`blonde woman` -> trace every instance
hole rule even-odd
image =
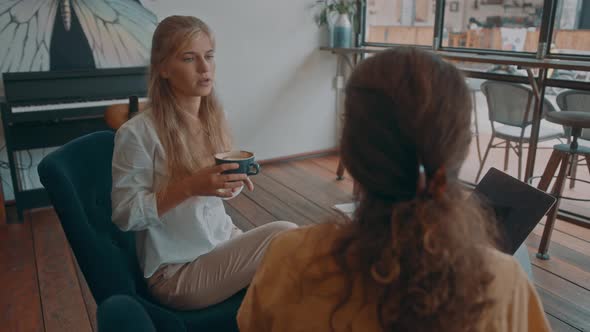
[[[231,145],[223,112],[213,90],[215,70],[215,41],[209,27],[196,17],[172,16],[162,20],[153,35],[148,93],[149,102],[145,110],[123,124],[116,133],[113,161],[112,220],[122,231],[135,231],[138,260],[151,292],[161,303],[180,310],[198,309],[223,301],[249,284],[270,239],[279,232],[296,226],[288,222],[273,222],[244,233],[233,225],[231,218],[226,214],[221,198],[231,198],[246,184],[249,190],[253,190],[252,182],[243,174],[224,175],[222,171],[237,168],[236,164],[215,166],[213,154],[231,149]]]

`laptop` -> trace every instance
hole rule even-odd
[[[473,194],[480,198],[484,203],[495,212],[501,239],[501,246],[499,249],[513,256],[538,223],[548,212],[555,203],[556,198],[543,191],[539,190],[495,168],[491,168],[475,188]]]
[[[513,256],[538,223],[548,212],[556,201],[554,197],[523,182],[495,168],[490,168],[486,174],[473,191],[473,195],[477,195],[484,205],[493,210],[497,219],[501,242],[499,249]],[[333,208],[345,217],[351,219],[356,207],[355,203],[336,204]]]

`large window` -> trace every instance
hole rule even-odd
[[[451,0],[445,2],[445,7],[443,21],[443,31],[442,46],[449,47],[484,49],[519,52],[537,52],[544,0],[512,0],[508,1],[494,0]]]
[[[560,59],[560,64],[569,63],[572,68],[581,68],[571,59],[590,61],[590,0],[366,0],[364,45],[406,44],[432,47],[447,52],[446,59],[476,78],[467,79],[473,103],[473,140],[470,153],[460,175],[461,180],[475,183],[492,167],[503,169],[508,173],[525,181],[534,179],[543,173],[555,144],[568,141],[569,135],[567,129],[541,118],[540,125],[542,134],[534,151],[535,163],[526,171],[530,148],[529,140],[532,126],[526,118],[533,111],[532,94],[527,71],[515,64],[529,61],[534,62],[533,58],[546,59]],[[549,80],[540,80],[544,111],[564,111],[558,102],[558,96],[570,89],[587,89],[590,82],[590,72],[580,70],[550,69],[546,71],[533,69],[531,74],[536,77],[543,73]],[[590,173],[582,160],[572,176],[578,180],[573,187],[569,180],[563,196],[587,199],[590,195]],[[560,208],[576,215],[590,218],[587,202],[563,200]],[[494,120],[501,114],[509,114],[516,119],[523,120],[508,123]],[[468,62],[481,54],[491,61],[483,62]],[[579,145],[590,148],[590,139],[580,139]],[[456,53],[470,53],[457,56]]]
[[[404,44],[426,46],[440,46],[448,48],[515,52],[535,57],[539,50],[539,41],[548,43],[548,52],[554,56],[569,55],[590,55],[590,0],[585,0],[437,0],[367,0],[364,14],[364,44]],[[546,31],[553,30],[552,36],[541,35],[544,26]],[[439,5],[441,14],[437,21],[437,12]],[[546,27],[552,24],[552,30]],[[549,11],[544,16],[544,10]]]
[[[551,53],[558,54],[581,55],[590,55],[590,1],[584,0],[559,0],[557,4],[551,47]]]
[[[436,0],[367,0],[366,25],[366,41],[373,43],[406,44],[432,46],[432,42],[434,33],[435,9]]]

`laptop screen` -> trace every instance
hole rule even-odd
[[[499,231],[502,238],[501,248],[505,253],[513,255],[516,251],[526,239],[538,223],[546,214],[556,201],[554,197],[500,171],[494,168],[490,169],[474,190],[474,194],[488,206],[495,213],[498,224]]]

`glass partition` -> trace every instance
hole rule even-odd
[[[364,19],[364,38],[360,43],[364,45],[385,44],[398,44],[432,46],[435,36],[440,38],[440,46],[457,50],[475,50],[495,52],[509,52],[517,55],[530,56],[550,54],[558,57],[562,55],[584,57],[590,61],[590,1],[581,0],[366,0]],[[539,41],[549,45],[547,52],[539,49]],[[573,80],[585,80],[585,76],[573,75]],[[541,30],[553,33],[541,34]],[[437,10],[442,14],[437,18]]]
[[[452,0],[445,2],[444,10],[442,43],[442,47],[485,49],[500,51],[521,52],[535,53],[537,51],[543,8],[543,0],[518,1],[486,0]]]
[[[558,0],[553,28],[552,42],[550,52],[553,54],[558,54],[585,56],[590,56],[590,1],[578,0]],[[580,79],[578,76],[573,79]]]
[[[494,115],[498,112],[510,113],[513,118],[523,117],[527,107],[531,113],[535,101],[528,101],[530,88],[526,71],[516,65],[523,57],[531,59],[557,58],[561,61],[590,61],[590,0],[366,0],[364,45],[386,46],[390,44],[401,44],[434,46],[433,40],[437,41],[436,49],[443,51],[483,54],[490,59],[489,63],[453,61],[458,67],[479,78],[466,78],[473,102],[473,140],[470,153],[461,173],[461,179],[474,184],[493,166],[525,181],[526,165],[529,154],[531,123],[509,124],[494,121]],[[569,88],[590,89],[590,71],[553,69],[547,71],[548,84],[542,87],[544,111],[562,111],[557,102],[559,93],[569,92]],[[561,126],[552,123],[543,118],[540,123],[541,133],[537,146],[532,177],[539,176],[543,173],[555,144],[568,142],[567,131]],[[568,179],[564,195],[571,197],[590,198],[590,171],[584,161],[580,161],[573,176],[580,180],[571,185]],[[590,218],[587,202],[564,200],[561,204],[561,209],[586,219]],[[481,84],[495,85],[495,93],[486,94]],[[506,63],[506,56],[514,58],[515,62],[499,65],[493,63]],[[580,145],[590,148],[590,140],[580,140]],[[533,70],[533,75],[538,78],[543,71]],[[487,160],[483,160],[489,147]]]
[[[428,46],[432,46],[434,33],[435,10],[436,0],[367,0],[365,27],[365,41],[372,43],[404,44]]]

